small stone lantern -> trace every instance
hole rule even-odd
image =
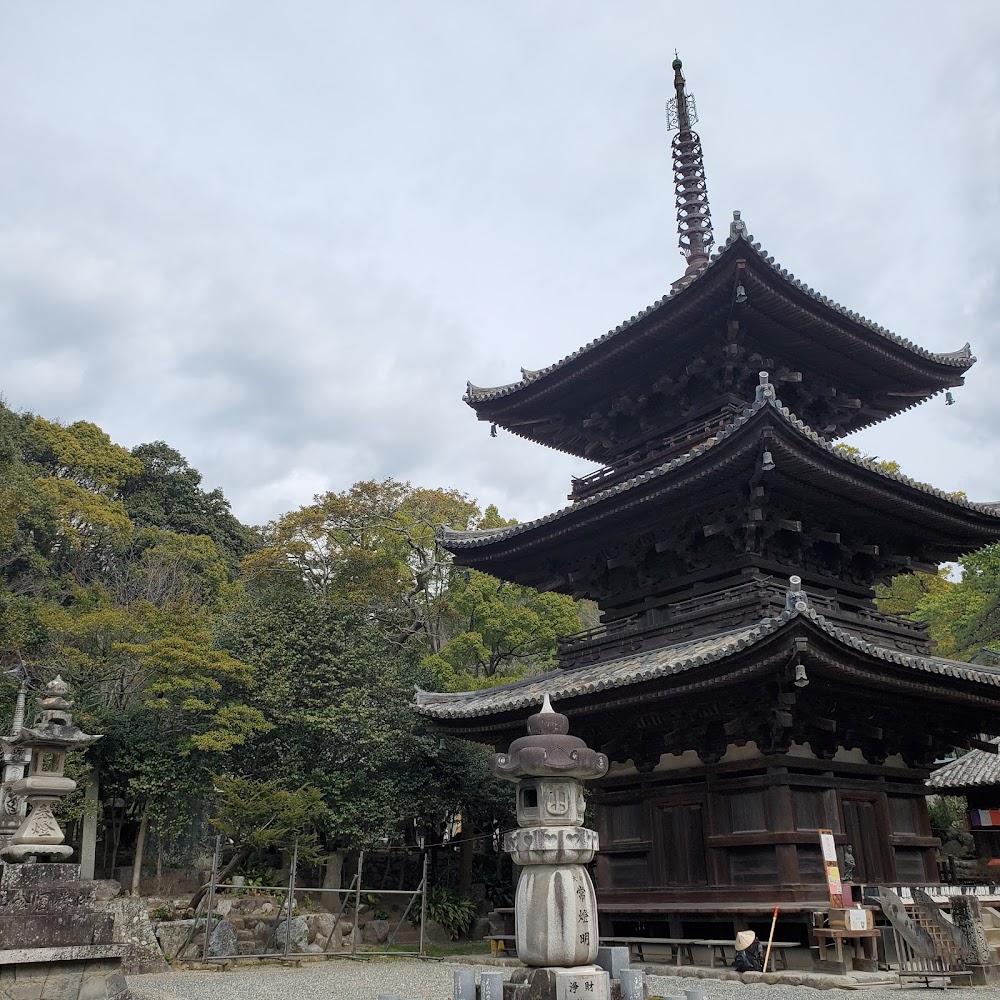
[[[7,862],[19,862],[36,860],[63,861],[72,855],[74,849],[64,843],[65,837],[53,814],[53,810],[60,800],[76,788],[76,782],[64,775],[66,753],[70,750],[84,749],[103,737],[84,733],[72,723],[70,686],[58,675],[47,687],[37,703],[41,711],[31,727],[24,726],[14,736],[2,738],[8,748],[26,748],[31,756],[27,774],[9,785],[10,794],[25,797],[30,811],[6,847],[0,849],[0,857]]]
[[[515,900],[515,929],[518,957],[528,966],[553,970],[572,970],[586,978],[598,952],[597,896],[585,865],[592,860],[599,846],[597,832],[583,827],[585,805],[581,781],[602,777],[609,767],[607,756],[589,748],[582,739],[568,735],[569,723],[567,717],[554,711],[546,694],[541,710],[527,720],[528,735],[512,742],[508,751],[491,756],[491,770],[495,776],[518,783],[516,806],[519,829],[505,835],[504,848],[522,869]],[[591,983],[588,995],[605,994],[605,990]]]

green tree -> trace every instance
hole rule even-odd
[[[233,847],[233,855],[218,873],[218,880],[223,883],[236,871],[240,864],[256,852],[275,848],[288,849],[297,844],[300,860],[307,862],[319,855],[316,828],[326,810],[319,790],[308,785],[288,789],[277,779],[263,781],[228,775],[215,775],[216,816],[210,821]],[[195,893],[188,905],[195,909],[209,886],[203,885]]]
[[[451,556],[437,545],[436,532],[443,524],[463,530],[488,525],[496,509],[482,516],[475,502],[454,490],[424,489],[390,480],[360,482],[344,492],[319,495],[313,504],[279,518],[264,530],[264,546],[243,562],[247,585],[258,588],[282,584],[315,595],[362,606],[381,622],[387,634],[400,641],[422,634],[433,647],[439,642],[439,618],[444,606],[442,597],[451,580]]]
[[[160,528],[182,536],[205,536],[211,539],[222,558],[234,570],[255,545],[255,535],[232,514],[229,503],[219,489],[206,492],[201,488],[202,476],[180,453],[161,440],[136,446],[130,455],[139,462],[139,468],[126,478],[122,486],[122,500],[130,517],[137,528]]]
[[[437,654],[429,658],[426,665],[446,688],[453,690],[468,686],[469,678],[510,680],[510,667],[517,665],[522,672],[543,670],[553,666],[557,637],[579,630],[581,622],[577,604],[568,596],[552,593],[541,593],[533,589],[506,582],[473,570],[458,570],[448,591],[446,620],[451,636]]]

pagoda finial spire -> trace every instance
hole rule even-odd
[[[673,163],[680,251],[688,263],[686,274],[692,274],[708,262],[710,250],[714,242],[700,138],[691,126],[698,120],[694,99],[686,90],[681,61],[676,53],[673,61],[675,97],[666,105],[668,128],[678,130],[672,141]]]

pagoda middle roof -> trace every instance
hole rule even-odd
[[[932,656],[918,655],[880,646],[846,631],[805,605],[790,607],[777,616],[765,618],[750,627],[625,656],[609,661],[570,669],[553,671],[498,687],[459,693],[417,691],[413,707],[420,714],[433,719],[471,719],[522,711],[541,704],[546,694],[553,703],[598,695],[607,703],[624,689],[685,674],[696,674],[754,647],[792,632],[797,626],[865,658],[925,676],[934,685],[958,693],[957,685],[988,690],[990,699],[1000,698],[1000,669]]]
[[[549,440],[550,432],[532,426],[532,421],[544,420],[565,393],[591,395],[607,391],[610,373],[617,370],[621,378],[628,379],[646,362],[633,351],[663,348],[687,334],[701,313],[722,308],[724,315],[732,295],[732,273],[740,261],[746,261],[762,283],[800,311],[809,313],[809,331],[798,338],[799,353],[819,353],[813,367],[829,373],[830,358],[837,357],[855,378],[871,381],[877,372],[887,392],[899,397],[895,402],[858,414],[850,429],[855,430],[901,411],[950,386],[960,385],[965,372],[975,361],[968,343],[956,351],[935,354],[821,294],[776,263],[753,237],[742,233],[732,236],[701,270],[676,285],[670,292],[623,323],[551,365],[537,370],[522,369],[522,379],[501,386],[483,387],[468,383],[465,401],[476,410],[481,420],[491,420],[525,437],[578,455],[576,446]]]
[[[794,443],[796,439],[820,456],[826,455],[827,463],[866,483],[905,498],[910,508],[916,507],[945,518],[953,530],[963,534],[966,552],[1000,538],[1000,508],[993,504],[978,504],[915,480],[903,474],[885,470],[874,460],[846,452],[816,433],[779,401],[771,386],[763,386],[755,402],[710,439],[670,461],[657,465],[605,490],[535,520],[500,528],[472,531],[441,530],[439,537],[444,547],[455,554],[460,562],[477,561],[477,557],[510,552],[546,538],[592,528],[597,521],[613,516],[618,509],[638,503],[648,495],[670,490],[679,479],[689,479],[695,470],[714,465],[714,452],[728,442],[753,433],[756,422],[769,417],[788,433],[783,436]]]

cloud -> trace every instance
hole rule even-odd
[[[118,1],[53,18],[28,6],[11,13],[0,63],[0,191],[6,207],[0,233],[0,388],[11,404],[65,420],[93,419],[124,445],[164,438],[228,494],[238,515],[256,524],[360,479],[385,476],[460,489],[522,521],[563,505],[571,476],[591,467],[505,434],[493,439],[460,399],[466,382],[501,384],[570,353],[661,296],[682,268],[675,244],[668,136],[662,118],[676,44],[699,104],[712,202],[720,238],[735,206],[778,260],[823,292],[936,351],[972,340],[980,360],[954,408],[932,404],[866,433],[855,442],[925,480],[1000,498],[1000,466],[983,451],[995,424],[996,330],[997,89],[994,62],[1000,14],[992,4],[964,4],[940,23],[866,8],[865,22],[778,3],[748,19],[736,3],[719,4],[710,20],[648,2],[613,9],[599,3],[330,5],[300,0],[282,6],[214,1],[145,8]]]

